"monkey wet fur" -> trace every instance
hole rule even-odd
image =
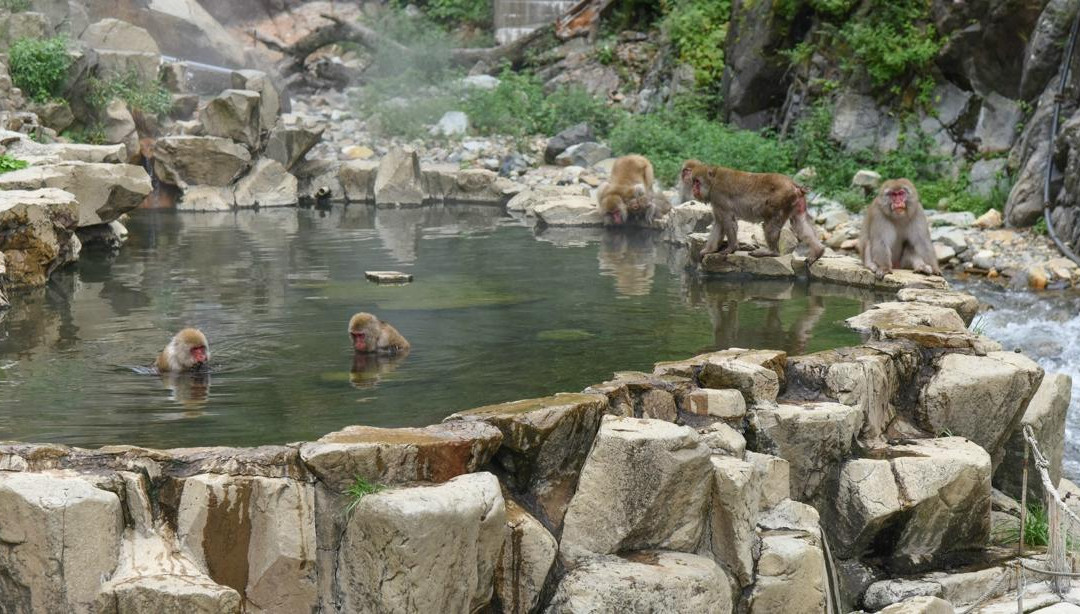
[[[207,339],[202,332],[194,328],[185,328],[176,334],[157,357],[154,366],[159,373],[171,373],[196,370],[203,368],[210,359],[210,352]]]
[[[396,354],[408,352],[410,344],[392,325],[381,321],[370,313],[361,312],[352,316],[349,322],[348,330],[353,347],[356,352],[387,354]]]
[[[652,195],[654,172],[651,162],[642,155],[628,155],[617,158],[612,167],[610,180],[601,186],[597,194],[598,204],[606,225],[621,225],[626,223],[632,214],[641,216],[648,221],[667,211],[658,211]]]
[[[909,269],[926,274],[941,274],[931,239],[928,222],[914,185],[906,178],[884,181],[877,196],[866,211],[859,243],[859,249],[865,265],[879,280],[896,268]]]

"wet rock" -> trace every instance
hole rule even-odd
[[[139,152],[139,135],[132,115],[124,101],[117,99],[110,102],[104,111],[103,124],[106,142],[124,145],[127,160]]]
[[[755,468],[753,464],[732,457],[712,456],[711,461],[713,469],[714,487],[709,509],[710,548],[715,558],[731,571],[741,588],[752,583],[754,572],[754,548],[757,544],[756,526],[759,512],[760,488],[755,479]]]
[[[61,164],[31,167],[0,175],[0,190],[34,190],[42,188],[56,188],[73,193],[79,204],[79,225],[84,226],[109,222],[136,207],[151,192],[151,181],[145,170],[141,166],[122,164],[96,164],[80,162],[66,162]]]
[[[984,100],[978,118],[974,138],[979,141],[979,153],[996,153],[1007,152],[1012,145],[1017,133],[1016,127],[1023,118],[1023,113],[1017,102],[992,92]]]
[[[562,186],[535,186],[518,193],[507,202],[506,207],[508,211],[521,213],[528,217],[535,216],[535,207],[546,203],[551,200],[566,197],[588,197],[587,189],[581,186],[575,187],[563,187]]]
[[[663,421],[605,416],[592,448],[583,466],[576,491],[567,508],[559,551],[571,566],[581,563],[589,556],[652,548],[692,551],[702,536],[710,489],[706,486],[711,478],[710,452],[693,430]]]
[[[747,361],[723,357],[709,358],[703,365],[699,377],[702,386],[706,388],[725,389],[736,389],[743,395],[748,405],[764,401],[775,401],[779,391],[779,378],[773,370]]]
[[[236,90],[256,92],[259,96],[258,105],[259,121],[257,125],[258,129],[268,130],[276,125],[281,107],[279,95],[270,77],[264,72],[256,70],[239,70],[233,72],[231,76],[232,88]]]
[[[373,182],[373,194],[376,205],[382,207],[407,206],[417,206],[423,203],[425,196],[418,157],[416,151],[410,148],[394,148],[380,162]]]
[[[763,277],[791,278],[795,276],[791,255],[772,257],[755,257],[746,252],[735,252],[726,256],[718,254],[708,254],[702,259],[701,268],[705,273],[725,274],[740,273]]]
[[[861,169],[852,177],[851,187],[862,188],[865,193],[869,193],[876,192],[882,181],[881,175],[874,171],[866,169]]]
[[[720,566],[708,558],[680,552],[644,551],[624,555],[596,558],[573,570],[562,579],[545,614],[581,614],[631,612],[693,612],[703,614],[727,614],[732,611],[733,599],[729,579]]]
[[[184,192],[176,206],[176,211],[201,212],[211,212],[230,211],[236,207],[235,193],[228,187],[200,186],[192,186]]]
[[[0,472],[0,545],[0,569],[4,570],[4,589],[0,594],[0,609],[12,612],[92,612],[97,591],[102,580],[112,574],[117,565],[123,519],[120,501],[115,494],[96,488],[82,478],[60,472],[38,473]]]
[[[371,161],[359,160],[350,160],[340,166],[338,179],[343,189],[345,198],[350,202],[374,202],[374,188],[375,178],[379,169],[379,163]]]
[[[907,270],[895,270],[880,280],[876,279],[873,273],[854,257],[845,256],[841,257],[822,257],[810,267],[809,272],[811,278],[860,287],[898,290],[905,287],[925,287],[943,289],[947,288],[947,282],[941,277],[918,274]]]
[[[1014,574],[1010,569],[999,566],[990,566],[976,571],[940,572],[931,572],[919,576],[879,580],[868,587],[864,605],[867,609],[886,611],[900,602],[935,603],[941,601],[958,605],[972,605],[985,595],[992,599],[1016,588]],[[1016,600],[1013,596],[1007,610],[1015,609]],[[1007,574],[1005,581],[1001,582],[1003,574]],[[1029,603],[1029,594],[1025,599],[1025,603]]]
[[[506,500],[506,522],[503,548],[495,572],[495,590],[503,611],[509,614],[529,614],[537,607],[548,575],[554,563],[558,550],[558,543],[543,525],[514,502]]]
[[[151,35],[144,29],[122,20],[111,18],[106,18],[89,25],[78,38],[94,49],[105,49],[160,54],[160,49]]]
[[[883,329],[922,326],[951,331],[966,331],[966,325],[955,309],[930,304],[898,301],[882,303],[873,306],[868,310],[845,321],[848,327],[856,331],[868,333],[876,329]]]
[[[541,221],[550,226],[602,226],[603,218],[594,199],[587,196],[563,196],[548,200],[534,207],[533,212]]]
[[[762,534],[760,555],[757,562],[757,576],[748,598],[749,614],[764,614],[778,612],[789,614],[808,614],[826,611],[827,578],[823,552],[816,536],[805,532],[794,533],[790,531],[772,531]]]
[[[555,163],[560,166],[568,166],[572,165],[587,168],[595,164],[612,156],[610,148],[595,142],[584,142],[570,146],[555,158]]]
[[[312,117],[292,113],[282,115],[275,124],[263,124],[274,126],[267,139],[264,156],[277,161],[284,165],[286,169],[291,171],[322,138],[325,128]]]
[[[711,450],[713,454],[724,454],[741,460],[746,452],[746,440],[740,432],[723,422],[716,422],[698,431],[702,440]]]
[[[227,139],[209,136],[172,136],[158,139],[154,146],[154,161],[155,175],[163,182],[185,188],[190,185],[226,186],[249,167],[251,160],[250,154],[246,148]]]
[[[547,164],[555,164],[557,156],[564,152],[571,146],[586,142],[594,141],[595,137],[591,128],[585,123],[581,123],[562,131],[550,139],[547,144],[544,153],[544,162]]]
[[[503,546],[507,516],[498,480],[488,472],[457,476],[443,485],[395,489],[367,495],[360,499],[347,522],[337,561],[337,579],[341,608],[345,611],[401,611],[404,603],[413,612],[454,611],[473,612],[491,602],[495,566]]]
[[[954,614],[955,610],[949,602],[933,596],[921,596],[890,605],[879,611],[882,614]]]
[[[4,278],[9,286],[43,286],[53,271],[73,259],[69,249],[73,234],[78,225],[79,207],[72,193],[49,188],[30,191],[12,190],[0,191],[0,251],[5,255],[5,269]]]
[[[203,124],[205,135],[226,138],[243,144],[252,149],[259,147],[261,135],[261,98],[258,92],[249,90],[227,89],[206,103],[199,113],[199,121]]]
[[[444,482],[456,476],[476,471],[492,458],[504,438],[498,429],[483,422],[457,421],[417,428],[400,428],[390,429],[362,426],[352,426],[326,435],[314,442],[303,443],[299,447],[301,457],[306,466],[328,486],[343,492],[360,476],[371,482],[386,484],[413,482]]]
[[[234,190],[236,206],[240,208],[288,206],[295,206],[298,201],[298,183],[296,178],[286,171],[285,167],[278,161],[262,157],[250,171],[236,183]]]
[[[690,234],[707,232],[709,227],[714,222],[710,205],[690,201],[673,207],[667,214],[664,224],[664,239],[669,242],[680,244],[687,242]]]
[[[977,298],[968,294],[954,291],[916,288],[904,288],[897,293],[897,300],[904,302],[916,302],[955,310],[962,319],[968,326],[978,312],[980,304]]]
[[[1023,355],[1011,352],[993,352],[983,356],[972,356],[960,354],[947,354],[938,361],[936,373],[920,394],[915,414],[923,428],[932,433],[947,433],[968,438],[986,450],[994,460],[994,468],[998,466],[1004,454],[1003,446],[1018,424],[1030,400],[1035,393],[1043,377],[1043,369]]]
[[[450,136],[457,136],[464,135],[468,130],[468,117],[465,112],[457,111],[447,111],[431,129],[431,134],[435,135]]]
[[[738,390],[732,389],[722,390],[702,388],[694,391],[687,397],[688,405],[687,409],[691,413],[726,419],[735,418],[741,418],[746,412],[746,404],[742,393]]]
[[[129,233],[125,226],[118,221],[115,220],[106,224],[101,224],[79,228],[77,232],[78,237],[83,246],[95,245],[110,250],[118,250],[126,242]]]
[[[1005,445],[1004,458],[994,474],[995,485],[1005,493],[1019,499],[1021,495],[1024,451],[1027,444],[1022,435],[1022,426],[1030,425],[1041,450],[1050,463],[1049,472],[1052,483],[1056,485],[1061,478],[1064,449],[1065,421],[1071,399],[1072,380],[1068,375],[1057,373],[1048,373],[1044,377],[1022,416],[1019,426]],[[1029,474],[1029,500],[1039,500],[1042,492],[1041,482]]]
[[[607,407],[607,397],[595,394],[560,394],[550,397],[519,401],[483,407],[451,415],[445,421],[480,421],[493,425],[503,433],[503,441],[492,462],[505,474],[504,483],[516,493],[527,493],[536,503],[529,511],[550,527],[560,527],[579,475],[599,426],[601,417]]]

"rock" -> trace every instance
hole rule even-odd
[[[1046,288],[1048,281],[1048,276],[1046,271],[1042,266],[1036,265],[1030,265],[1025,271],[1025,273],[1029,287],[1035,290],[1042,290]]]
[[[29,11],[9,11],[5,16],[4,23],[0,23],[0,47],[6,54],[11,43],[24,38],[42,39],[51,35],[52,31],[48,17],[39,12]]]
[[[161,60],[161,56],[154,53],[108,49],[95,49],[91,57],[96,58],[96,69],[99,74],[108,77],[113,77],[134,74],[140,83],[154,83],[158,77]]]
[[[1048,460],[1051,482],[1057,485],[1062,475],[1062,464],[1064,451],[1065,422],[1071,399],[1072,381],[1068,375],[1057,373],[1048,373],[1044,377],[1021,418],[1020,425],[1005,444],[1003,461],[998,467],[994,475],[994,484],[1005,493],[1020,499],[1022,487],[1022,467],[1026,443],[1022,435],[1022,426],[1030,425],[1041,450]],[[1029,500],[1038,500],[1042,495],[1042,487],[1037,475],[1029,475]]]
[[[544,162],[547,164],[556,164],[556,158],[571,146],[586,142],[594,141],[595,137],[591,128],[587,123],[581,123],[562,131],[550,139],[545,147],[544,156]]]
[[[469,75],[461,80],[464,85],[480,89],[489,90],[495,89],[499,85],[500,81],[498,78],[485,74],[480,74],[478,75]]]
[[[785,459],[775,456],[749,451],[745,453],[745,460],[755,466],[755,480],[758,484],[760,489],[759,510],[764,511],[770,509],[789,497],[791,492],[790,483],[790,463]]]
[[[958,228],[950,226],[948,227],[934,229],[931,234],[933,240],[953,249],[958,253],[966,251],[968,247],[968,240],[965,232]]]
[[[4,570],[3,590],[0,594],[0,608],[7,612],[92,612],[96,594],[102,579],[112,574],[117,565],[123,519],[120,502],[116,494],[95,488],[86,480],[59,472],[38,473],[0,472],[0,544],[0,569]]]
[[[451,165],[432,165],[422,169],[421,174],[428,199],[441,200],[456,204],[470,203],[500,205],[512,195],[521,189],[519,185],[500,177],[493,171],[482,169],[470,169],[460,170]]]
[[[747,130],[758,131],[778,119],[777,114],[787,93],[787,67],[789,62],[780,51],[797,43],[798,39],[790,20],[781,16],[773,6],[754,3],[732,5],[724,51],[725,63],[718,96],[723,100],[722,115],[717,119]]]
[[[215,137],[171,136],[158,139],[153,150],[155,176],[163,182],[185,188],[190,185],[226,186],[249,167],[251,160],[250,154],[246,148],[227,139]]]
[[[1070,0],[1052,0],[1045,4],[1030,35],[1023,58],[1023,70],[1020,85],[1020,99],[1032,101],[1043,91],[1051,78],[1058,72],[1063,51],[1059,41],[1067,39],[1074,10]]]
[[[376,205],[381,207],[408,206],[417,206],[423,203],[425,196],[421,179],[419,160],[416,151],[410,148],[394,148],[380,161],[373,185],[373,192]]]
[[[105,49],[147,53],[159,55],[160,49],[152,36],[144,29],[127,22],[112,18],[106,18],[89,25],[79,37],[84,43],[97,50]]]
[[[853,451],[856,436],[860,433],[865,417],[861,410],[837,403],[823,402],[753,407],[749,415],[748,443],[750,448],[787,459],[791,467],[791,497],[797,501],[809,503],[820,508],[825,504],[831,477],[836,475],[839,465]]]
[[[150,179],[144,168],[135,165],[75,162],[67,162],[54,165],[30,167],[0,175],[0,190],[34,190],[44,188],[56,188],[73,193],[79,204],[79,226],[85,226],[110,222],[136,207],[152,191]]]
[[[1022,164],[1016,176],[1005,207],[1004,216],[1008,225],[1020,227],[1032,225],[1043,213],[1043,192],[1048,154],[1045,147],[1039,147],[1033,146],[1033,151]],[[1045,138],[1040,133],[1039,140]]]
[[[512,492],[526,494],[533,502],[529,511],[550,527],[561,527],[566,507],[574,493],[579,474],[591,447],[607,403],[606,396],[592,394],[559,394],[551,397],[519,401],[483,407],[451,415],[444,422],[459,420],[487,422],[503,432],[503,444],[496,453],[493,463],[505,476],[503,481]]]
[[[897,295],[897,300],[904,302],[917,302],[955,310],[962,319],[965,325],[969,325],[978,312],[980,304],[977,298],[965,293],[946,290],[942,290],[911,288],[900,289]]]
[[[667,214],[664,224],[664,240],[673,243],[682,244],[687,242],[690,234],[707,232],[709,227],[714,222],[710,205],[690,201],[692,202],[680,204],[672,208]]]
[[[693,391],[687,398],[688,411],[693,414],[710,416],[724,419],[741,418],[746,412],[746,404],[742,393],[738,390],[730,389],[722,390],[702,388]]]
[[[947,282],[941,277],[924,275],[905,270],[895,270],[878,281],[872,272],[856,259],[849,256],[840,257],[822,257],[809,268],[810,278],[861,287],[897,290],[906,287],[924,287],[942,289],[947,289]]]
[[[495,591],[503,611],[509,614],[530,614],[539,604],[542,591],[558,551],[558,543],[542,524],[509,499],[506,503],[506,521],[503,548],[495,572]]]
[[[943,245],[939,243],[934,243],[933,245],[936,261],[940,264],[946,263],[956,256],[956,251],[951,247]]]
[[[994,263],[995,253],[990,250],[983,249],[976,252],[972,259],[972,263],[975,267],[986,270],[994,269]]]
[[[541,221],[550,226],[602,226],[603,218],[594,200],[586,196],[562,196],[548,201],[533,208],[533,212]]]
[[[1024,114],[1017,102],[1004,97],[996,93],[992,92],[985,97],[978,116],[974,138],[979,141],[979,153],[998,153],[1008,151],[1015,139],[1017,132],[1016,128],[1022,119]]]
[[[915,597],[900,603],[896,603],[880,610],[880,614],[954,614],[955,611],[952,604],[937,597],[929,596]]]
[[[185,191],[176,206],[176,211],[201,212],[209,212],[232,211],[236,206],[235,193],[229,188],[206,186],[193,186]]]
[[[437,123],[432,127],[430,131],[432,135],[453,136],[459,136],[467,133],[469,122],[466,113],[459,111],[446,111]]]
[[[318,124],[316,120],[310,117],[291,113],[282,115],[277,121],[267,138],[264,156],[281,163],[289,172],[300,163],[311,149],[319,143],[325,130],[325,126]]]
[[[61,100],[55,100],[44,103],[35,103],[32,108],[33,112],[38,116],[41,125],[52,129],[59,133],[63,131],[73,124],[75,119],[69,104],[65,101]]]
[[[825,216],[824,225],[827,231],[833,231],[843,224],[847,223],[850,219],[850,214],[845,210],[835,210],[830,212]]]
[[[356,505],[347,521],[337,561],[337,583],[340,588],[341,608],[345,611],[402,611],[404,603],[413,612],[472,612],[486,606],[492,599],[494,570],[503,546],[507,515],[498,480],[489,473],[474,473],[456,477],[441,485],[396,489],[365,495]]]
[[[106,142],[123,145],[126,153],[125,159],[130,159],[139,152],[139,136],[134,119],[126,104],[123,100],[115,99],[109,103],[104,112],[103,123]]]
[[[662,378],[639,372],[617,372],[613,380],[589,387],[584,392],[605,395],[608,399],[608,414],[617,416],[653,418],[673,422],[677,421],[677,406],[675,397],[676,393],[681,397],[683,393],[678,390],[680,378]],[[681,380],[685,388],[690,388],[690,380]]]
[[[713,454],[724,454],[741,460],[746,452],[746,440],[740,432],[723,422],[716,422],[698,431],[703,442],[709,447]]]
[[[236,183],[234,190],[237,208],[295,206],[298,202],[298,180],[286,171],[285,167],[278,161],[262,157],[253,167],[250,172]]]
[[[862,188],[865,193],[869,194],[877,191],[882,181],[881,175],[874,171],[866,169],[861,169],[852,178],[851,186],[857,188]]]
[[[845,91],[840,94],[834,107],[832,124],[830,130],[830,137],[839,142],[849,151],[858,151],[875,147],[893,127],[886,117],[882,116],[873,97]]]
[[[76,235],[83,246],[95,245],[110,250],[117,250],[126,242],[129,232],[119,221],[115,220],[106,224],[101,224],[79,228]]]
[[[239,70],[233,72],[231,76],[233,90],[256,92],[259,96],[258,104],[259,114],[258,128],[268,130],[276,125],[281,107],[279,95],[270,77],[264,72],[256,70]]]
[[[741,360],[717,357],[711,358],[705,362],[699,375],[701,385],[706,388],[724,389],[733,388],[741,392],[748,405],[764,401],[775,401],[779,391],[779,378],[775,372],[765,367]]]
[[[994,460],[994,468],[998,466],[1004,455],[1003,447],[1021,419],[1026,407],[1039,386],[1043,375],[1041,367],[1023,355],[1011,352],[993,352],[983,356],[949,354],[942,356],[938,362],[936,372],[920,393],[915,413],[921,427],[932,433],[945,433],[966,437],[986,450]]]
[[[826,611],[826,592],[828,588],[824,556],[816,537],[804,533],[800,534],[787,531],[777,531],[764,533],[761,540],[761,553],[757,563],[757,576],[748,598],[748,614],[769,614],[777,612],[788,614],[815,614]]]
[[[612,156],[610,148],[595,142],[584,142],[569,146],[569,147],[555,158],[555,164],[562,166],[568,166],[572,165],[586,168]]]
[[[350,202],[374,202],[374,182],[379,169],[379,163],[362,160],[352,160],[341,165],[338,178],[344,192],[344,197]]]
[[[348,160],[367,160],[374,156],[375,152],[369,147],[357,145],[353,145],[343,149],[342,152]]]
[[[791,255],[771,257],[755,257],[746,252],[736,252],[726,256],[718,254],[708,254],[702,259],[701,268],[704,272],[720,274],[729,273],[740,273],[763,277],[769,277],[790,278],[795,276]]]
[[[30,191],[12,190],[0,191],[0,253],[4,254],[4,281],[10,286],[44,286],[53,270],[75,259],[77,254],[71,254],[71,242],[78,224],[79,206],[71,193],[56,189],[49,188]]]
[[[227,89],[206,103],[199,112],[199,121],[203,124],[205,135],[226,138],[243,144],[252,149],[259,148],[261,135],[261,98],[258,92],[247,90]]]
[[[1000,228],[1003,224],[1003,219],[1001,213],[996,209],[991,209],[976,219],[975,224],[978,227],[984,229],[993,229]]]
[[[926,215],[932,227],[939,227],[944,226],[958,228],[966,228],[970,227],[974,224],[975,218],[974,214],[968,211],[958,212],[947,212],[931,211]]]
[[[576,492],[567,508],[559,551],[570,566],[579,564],[590,556],[653,548],[693,551],[702,534],[710,489],[706,485],[711,476],[710,451],[692,429],[663,421],[605,416],[592,448],[582,469]]]
[[[326,485],[340,492],[346,491],[359,476],[370,482],[385,484],[416,482],[444,482],[454,477],[476,471],[490,460],[504,438],[498,429],[483,422],[457,421],[417,428],[400,428],[390,429],[362,426],[352,426],[326,435],[314,442],[306,442],[299,446],[300,456],[306,466]]]
[[[611,614],[635,612],[691,612],[703,614],[729,614],[733,607],[733,597],[728,578],[722,569],[709,558],[680,552],[645,551],[627,554],[621,557],[612,556],[592,559],[571,571],[562,579],[545,613],[550,614]]]
[[[969,184],[968,191],[979,196],[988,197],[996,190],[1002,190],[1007,189],[1008,185],[1006,174],[1006,161],[1003,157],[995,159],[980,159],[973,164],[969,174]]]
[[[201,474],[184,479],[176,518],[176,534],[181,545],[205,566],[214,582],[236,589],[245,600],[258,605],[263,611],[311,611],[317,603],[315,520],[315,497],[313,487],[304,482],[286,478],[244,477],[229,475]]]
[[[78,161],[92,163],[117,163],[126,161],[126,153],[123,146],[111,145],[93,145],[66,143],[56,143],[40,144],[20,133],[0,131],[0,145],[7,148],[7,154],[27,162],[32,166],[52,164],[67,161]]]
[[[413,275],[397,271],[365,271],[365,279],[372,282],[380,284],[405,284],[413,281]]]
[[[731,571],[741,588],[752,584],[754,572],[754,548],[757,544],[756,526],[759,512],[760,488],[755,479],[755,466],[748,462],[729,457],[713,456],[711,460],[713,469],[714,486],[709,510],[710,548],[715,558]]]
[[[955,309],[930,304],[898,301],[882,303],[873,306],[868,310],[845,321],[848,327],[859,332],[870,333],[872,330],[919,326],[923,326],[950,331],[966,331],[966,325]]]

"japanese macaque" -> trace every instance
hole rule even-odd
[[[159,373],[171,373],[197,370],[203,368],[209,360],[210,356],[208,341],[202,332],[194,328],[186,328],[177,333],[158,356],[154,365]]]
[[[679,185],[678,204],[682,204],[694,199],[692,189],[692,181],[691,176],[694,170],[699,167],[706,166],[701,161],[694,159],[685,160],[680,170]]]
[[[710,203],[713,212],[714,224],[701,256],[718,251],[725,256],[734,252],[738,245],[737,230],[737,219],[763,223],[767,246],[753,251],[751,255],[756,257],[779,256],[779,238],[784,224],[790,220],[793,231],[801,242],[808,244],[807,266],[811,265],[824,254],[824,249],[808,216],[804,189],[786,176],[774,173],[750,173],[719,166],[699,165],[690,172],[692,194],[695,200]],[[720,250],[721,238],[725,238],[725,246]]]
[[[858,247],[865,265],[879,280],[896,268],[909,269],[926,274],[940,274],[935,251],[932,244],[928,222],[914,185],[906,178],[884,181],[877,196],[866,211]]]
[[[612,168],[610,180],[601,186],[598,192],[598,203],[606,225],[621,225],[627,222],[631,214],[642,216],[651,221],[656,213],[652,195],[654,171],[651,162],[645,157],[638,155],[627,155],[617,159]]]
[[[410,348],[409,342],[391,325],[380,320],[372,314],[362,312],[356,314],[350,319],[348,329],[354,350],[361,353],[400,354],[408,352]]]

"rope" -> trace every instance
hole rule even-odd
[[[969,614],[988,600],[1004,593],[1000,590],[1003,584],[1008,578],[1011,572],[1008,568],[1004,568],[1001,574],[994,584],[974,601],[963,610],[956,613],[959,614]]]
[[[1051,218],[1051,211],[1050,188],[1053,165],[1054,144],[1056,139],[1060,113],[1064,98],[1067,83],[1070,71],[1070,61],[1072,57],[1080,24],[1080,9],[1078,9],[1070,32],[1068,45],[1062,60],[1062,74],[1054,106],[1050,133],[1047,146],[1048,148],[1043,195],[1044,203],[1043,213],[1047,228],[1048,234],[1062,253],[1075,263],[1080,264],[1080,258],[1057,236]]]

